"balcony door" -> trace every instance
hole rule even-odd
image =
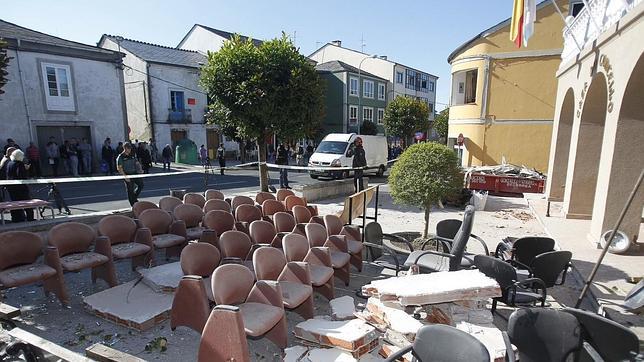
[[[172,111],[177,112],[183,112],[185,108],[184,97],[184,92],[180,91],[171,91],[171,107]]]

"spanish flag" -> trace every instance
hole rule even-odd
[[[520,48],[523,41],[524,9],[524,0],[514,0],[513,13],[511,21],[510,34],[510,39]]]

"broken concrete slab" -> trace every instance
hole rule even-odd
[[[377,318],[376,319],[385,323],[386,327],[403,334],[409,341],[413,341],[417,332],[423,325],[421,322],[401,309],[392,308],[385,305],[377,298],[373,297],[369,298],[365,309]]]
[[[179,262],[174,262],[150,268],[138,268],[137,271],[143,278],[143,283],[144,283],[154,290],[158,292],[173,293],[178,286],[181,279],[184,275]]]
[[[434,304],[425,306],[424,309],[427,314],[425,320],[430,323],[445,324],[453,326],[462,321],[478,324],[485,324],[493,322],[493,315],[486,307],[486,301],[468,301],[469,303],[454,302]]]
[[[487,349],[490,355],[491,361],[500,362],[505,360],[506,348],[502,333],[494,324],[490,323],[480,325],[467,322],[458,322],[456,325],[457,328],[466,332],[473,336],[483,343]]]
[[[353,297],[349,296],[345,296],[336,298],[329,301],[332,313],[333,319],[338,320],[343,320],[354,319],[355,307],[355,302]]]
[[[314,348],[309,350],[307,355],[301,360],[304,362],[327,362],[331,361],[338,362],[355,362],[357,361],[350,353],[337,348]]]
[[[384,357],[387,358],[397,352],[402,348],[394,345],[384,344],[383,344],[379,350],[379,354]],[[413,356],[411,352],[411,351],[402,356],[402,358],[403,362],[412,362],[413,360]]]
[[[330,321],[319,319],[310,319],[296,325],[294,329],[295,336],[301,339],[312,342],[331,347],[336,347],[360,355],[366,354],[378,345],[378,336],[374,327],[361,320],[357,319],[346,321]],[[374,346],[372,342],[376,342]]]
[[[284,349],[285,356],[284,354],[283,362],[298,362],[302,360],[302,359],[308,351],[308,348],[304,346],[298,345]]]
[[[458,271],[429,273],[388,278],[374,281],[362,287],[362,294],[375,297],[383,301],[396,301],[403,306],[422,305],[467,300],[488,298],[501,296],[501,291],[497,282],[477,270],[462,270]]]
[[[157,293],[145,284],[141,283],[136,284],[136,280],[102,291],[83,298],[84,306],[92,313],[99,317],[110,321],[122,326],[128,327],[140,331],[149,329],[169,319],[172,303],[173,295],[162,293]]]

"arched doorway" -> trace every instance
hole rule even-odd
[[[607,83],[603,73],[598,73],[593,78],[586,94],[580,118],[580,125],[575,153],[570,155],[569,160],[574,165],[571,176],[571,180],[567,180],[564,201],[567,218],[580,218],[589,219],[592,213],[601,153],[607,106]]]
[[[548,196],[550,201],[559,201],[563,200],[567,174],[569,153],[575,109],[574,92],[571,87],[566,93],[562,104],[559,113],[558,123],[556,131],[556,139],[553,139],[555,146],[552,158],[552,163],[549,172],[549,191]]]
[[[610,167],[610,175],[605,193],[605,202],[599,202],[594,211],[601,217],[601,223],[593,223],[591,231],[592,235],[599,235],[608,229],[612,229],[644,165],[644,54],[642,54],[632,71],[622,98],[614,141],[614,150]],[[641,187],[622,223],[620,230],[626,233],[631,240],[636,240],[639,234],[644,204],[644,188]]]

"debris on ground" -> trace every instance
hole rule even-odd
[[[146,352],[151,352],[156,351],[165,352],[167,349],[167,339],[164,337],[157,337],[146,344],[145,349]]]
[[[494,175],[511,176],[515,176],[527,178],[538,179],[542,180],[546,178],[546,176],[532,168],[529,168],[525,166],[519,166],[507,163],[499,165],[483,166],[474,166],[467,169],[467,173],[476,173]]]
[[[508,220],[512,217],[521,221],[526,222],[534,219],[534,216],[530,213],[525,211],[512,209],[503,209],[493,214],[493,216],[501,219]]]

